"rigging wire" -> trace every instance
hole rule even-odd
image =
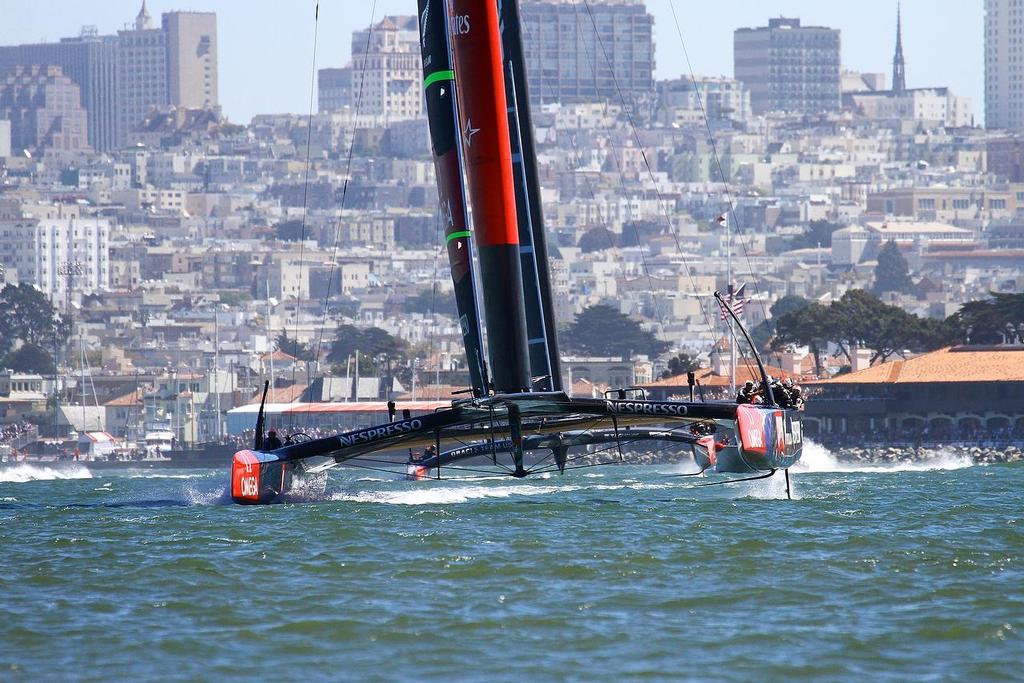
[[[644,146],[641,141],[629,107],[622,92],[616,76],[614,66],[608,54],[603,41],[600,36],[589,0],[583,0],[585,6],[594,29],[594,34],[606,62],[609,68],[613,84],[617,93],[637,145],[653,185],[659,204],[665,215],[668,231],[672,236],[678,252],[682,258],[683,253],[677,232],[674,227],[662,192],[654,174]],[[695,295],[698,290],[694,276],[688,264],[683,261],[683,268],[689,279]],[[715,329],[704,306],[701,301],[701,313],[709,330]],[[573,1],[574,8],[577,8],[576,0]]]
[[[697,100],[707,132],[713,155],[724,189],[728,206],[728,213],[731,214],[741,232],[743,227],[735,210],[735,203],[728,180],[724,173],[723,167],[717,147],[717,143],[711,127],[709,118],[700,91],[697,86],[695,74],[683,37],[674,4],[674,0],[668,0],[677,33],[694,89]],[[766,322],[769,318],[766,302],[761,298],[751,259],[745,243],[741,238],[740,244],[744,254],[752,284],[762,310],[763,317]],[[731,332],[735,339],[735,331]]]
[[[321,322],[314,354],[315,358],[319,364],[323,342],[323,337],[329,311],[329,305],[333,280],[336,269],[341,237],[342,214],[344,210],[351,174],[353,155],[360,110],[362,105],[363,91],[368,60],[368,55],[374,28],[373,23],[376,8],[377,0],[372,0],[369,25],[362,62],[355,106],[353,113],[351,136],[346,162],[346,170],[339,210],[339,216],[335,231],[335,236],[329,273],[325,295]],[[310,410],[307,406],[306,415],[306,425],[308,429],[311,416]]]
[[[302,216],[299,246],[299,265],[300,279],[304,263],[304,253],[307,215],[308,211],[307,201],[308,197],[309,175],[311,163],[311,139],[313,123],[313,105],[314,101],[319,22],[319,0],[317,0],[315,7],[314,31],[310,83],[310,92],[307,125],[306,157],[305,162],[302,207]],[[297,360],[298,352],[298,343],[299,317],[301,309],[301,287],[296,293],[294,320],[292,354],[293,358]],[[296,382],[297,362],[292,362],[292,387]],[[289,415],[289,429],[291,429],[294,417]]]

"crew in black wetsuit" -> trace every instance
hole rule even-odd
[[[736,402],[739,404],[748,404],[753,403],[756,392],[753,381],[747,381],[740,389],[737,395]]]
[[[282,447],[283,443],[277,434],[276,430],[270,430],[264,442],[264,450],[269,451],[278,449]]]

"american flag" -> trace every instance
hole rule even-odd
[[[729,287],[729,292],[724,299],[724,304],[720,302],[720,316],[721,320],[726,320],[728,316],[726,305],[738,316],[742,315],[746,301],[744,294],[746,283],[735,289],[731,284]]]

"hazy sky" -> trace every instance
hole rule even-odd
[[[890,79],[895,33],[896,0],[646,0],[655,20],[657,78],[675,77],[687,71],[671,10],[674,5],[694,70],[705,75],[732,75],[732,32],[736,27],[765,25],[769,16],[797,16],[805,23],[842,29],[842,65],[853,70],[885,72]],[[220,97],[225,113],[234,121],[247,122],[255,113],[308,112],[316,0],[149,0],[147,6],[157,25],[161,12],[173,10],[212,10],[218,14]],[[983,121],[983,4],[981,0],[902,0],[908,87],[951,86],[956,93],[971,97],[977,121]],[[112,33],[134,20],[140,0],[0,0],[0,44],[17,44],[77,35],[83,25],[95,25],[101,33]],[[373,0],[321,0],[316,67],[342,66],[349,58],[351,31],[369,25]],[[376,0],[375,20],[386,14],[415,14],[416,0]]]

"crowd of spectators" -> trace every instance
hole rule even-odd
[[[0,426],[0,444],[7,444],[18,440],[23,437],[36,435],[38,432],[37,428],[34,424],[27,422],[18,422]]]

